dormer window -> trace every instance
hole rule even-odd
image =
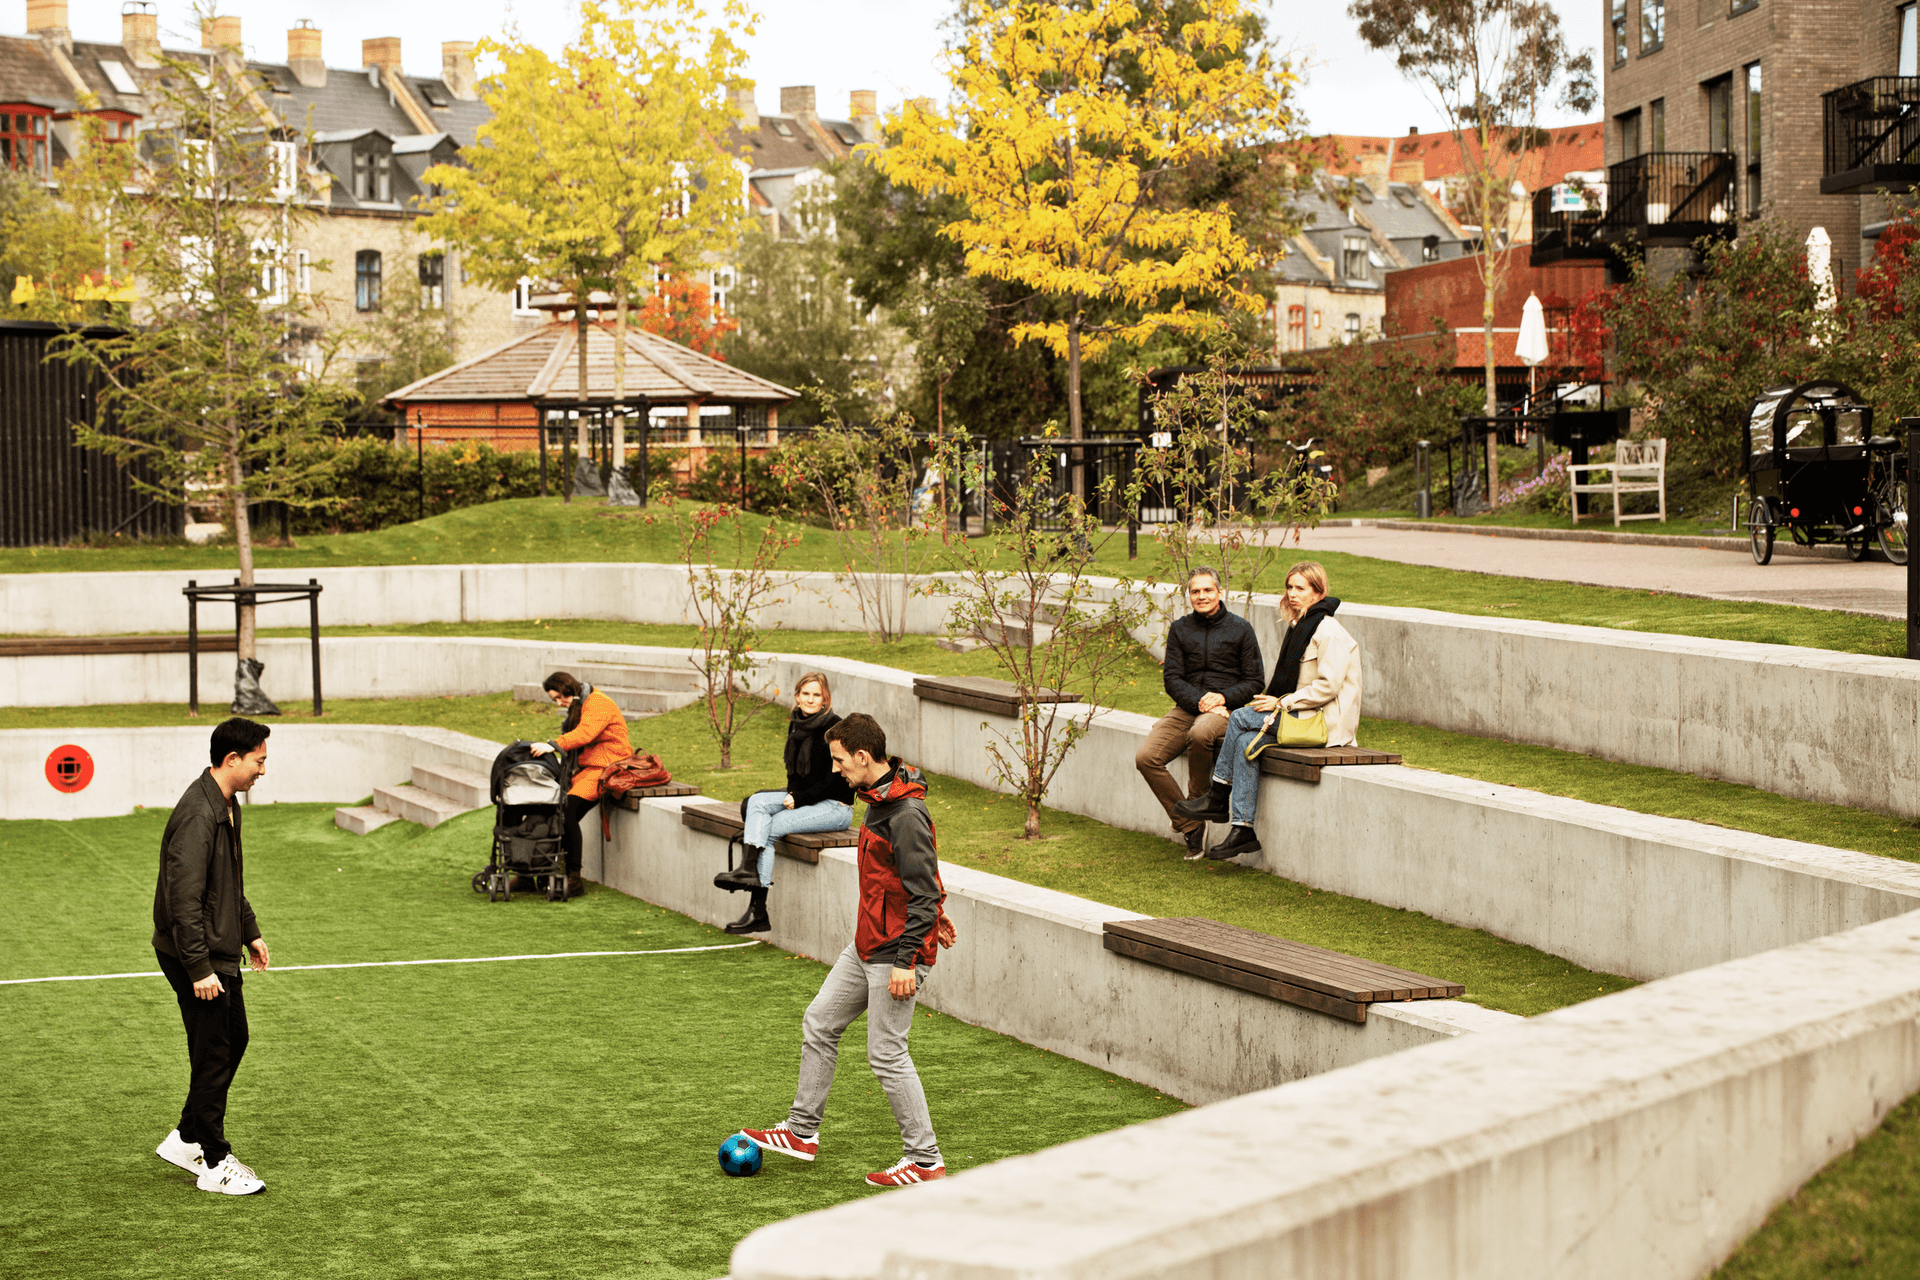
[[[45,181],[50,175],[49,141],[52,113],[51,109],[25,104],[0,104],[0,158],[13,170],[28,171]]]
[[[416,86],[420,95],[426,102],[428,106],[437,109],[447,109],[449,104],[440,86],[431,82],[417,81]]]
[[[354,149],[352,164],[352,194],[357,201],[377,203],[390,203],[392,199],[391,156],[386,150]]]
[[[131,113],[114,109],[87,112],[62,113],[54,118],[58,121],[89,119],[97,122],[99,141],[115,144],[129,144],[134,141],[137,117]]]

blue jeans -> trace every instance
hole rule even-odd
[[[1216,782],[1232,786],[1229,807],[1231,824],[1252,826],[1257,812],[1260,773],[1258,762],[1246,760],[1245,749],[1260,733],[1267,714],[1243,707],[1233,712],[1219,745],[1213,778]]]
[[[744,843],[759,850],[758,875],[762,886],[771,885],[774,861],[773,844],[778,838],[791,834],[842,830],[850,825],[851,806],[836,800],[824,800],[808,806],[785,809],[786,791],[761,791],[748,797],[745,808]]]

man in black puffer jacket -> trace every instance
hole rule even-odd
[[[1201,565],[1188,574],[1187,588],[1192,612],[1176,620],[1169,631],[1163,668],[1163,684],[1176,706],[1157,722],[1136,754],[1135,765],[1167,813],[1177,835],[1186,842],[1189,858],[1201,857],[1206,824],[1177,814],[1175,804],[1208,789],[1215,747],[1228,726],[1229,715],[1261,691],[1263,681],[1262,660],[1257,639],[1250,623],[1226,609],[1216,571]],[[1189,784],[1184,794],[1168,770],[1169,762],[1189,752]]]

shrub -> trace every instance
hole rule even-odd
[[[370,531],[457,509],[510,498],[539,495],[539,455],[533,451],[502,451],[477,441],[428,446],[423,454],[370,437],[315,441],[301,447],[299,462],[308,463],[330,457],[332,503],[326,508],[294,515],[295,533]],[[420,475],[421,455],[425,463],[424,495]]]

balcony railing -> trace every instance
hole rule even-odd
[[[1616,259],[1615,246],[1690,245],[1701,237],[1732,234],[1737,227],[1736,160],[1731,153],[1654,152],[1609,165],[1604,185],[1560,184],[1533,194],[1534,236],[1533,261],[1540,263],[1582,258]]]
[[[1821,188],[1823,194],[1858,194],[1874,190],[1910,191],[1920,182],[1920,77],[1884,76],[1863,80],[1823,94],[1824,157]]]

